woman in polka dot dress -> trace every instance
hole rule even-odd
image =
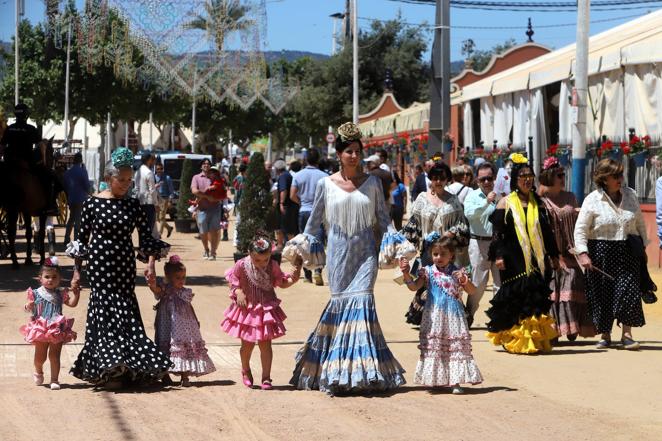
[[[181,376],[181,386],[190,386],[189,376],[200,376],[216,371],[215,367],[209,356],[200,332],[200,325],[191,302],[194,294],[191,289],[185,287],[186,277],[186,268],[178,256],[172,255],[163,267],[167,284],[157,283],[155,274],[147,274],[149,287],[159,302],[154,308],[157,312],[155,322],[155,341],[160,351],[169,355],[173,365],[170,369],[171,373]]]
[[[412,292],[424,287],[428,289],[428,298],[425,304],[420,329],[420,357],[415,374],[414,383],[430,386],[452,386],[452,394],[462,394],[463,390],[459,385],[464,383],[477,384],[482,382],[482,376],[472,356],[471,338],[461,299],[462,288],[469,294],[473,294],[476,289],[463,269],[459,270],[453,263],[455,249],[454,240],[448,237],[441,237],[436,231],[426,236],[426,242],[433,264],[420,270],[418,279],[412,280],[408,259],[402,259],[400,265],[406,285]]]
[[[154,273],[155,259],[167,255],[169,245],[152,237],[146,216],[136,199],[126,197],[133,175],[132,168],[133,156],[127,148],[117,148],[105,168],[105,180],[109,187],[84,203],[78,240],[68,244],[67,253],[76,259],[72,287],[79,290],[80,266],[83,259],[87,259],[87,275],[91,288],[84,346],[71,370],[71,374],[80,379],[110,388],[119,387],[123,384],[153,381],[162,377],[171,365],[169,358],[158,350],[156,345],[146,336],[135,292],[136,257],[132,241],[132,231],[138,227],[139,244],[138,259],[148,263],[148,275]]]

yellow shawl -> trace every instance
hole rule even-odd
[[[544,259],[545,255],[544,244],[542,237],[539,215],[539,208],[533,193],[529,193],[529,199],[526,216],[521,201],[518,196],[517,192],[513,192],[507,197],[506,204],[506,216],[510,209],[513,216],[517,237],[521,246],[526,266],[526,272],[528,276],[534,269],[532,258],[534,253],[537,263],[539,271],[544,274],[545,268],[545,264]]]

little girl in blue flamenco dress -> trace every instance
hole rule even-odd
[[[528,354],[551,351],[551,340],[557,337],[553,318],[548,315],[551,307],[549,280],[545,280],[546,270],[558,268],[558,251],[544,204],[537,196],[533,185],[534,179],[533,171],[524,155],[512,154],[513,166],[511,173],[511,193],[500,200],[490,219],[493,225],[494,237],[490,247],[490,260],[494,260],[500,271],[501,286],[490,302],[492,306],[485,312],[490,319],[487,325],[489,340],[495,345],[500,345],[509,353]]]
[[[405,283],[412,292],[424,287],[428,289],[428,298],[424,307],[420,328],[420,357],[415,374],[414,382],[428,386],[451,386],[453,394],[460,394],[464,392],[460,385],[465,383],[478,384],[482,382],[482,377],[472,355],[471,339],[463,305],[461,301],[462,288],[470,295],[474,293],[476,289],[465,270],[453,265],[455,246],[453,239],[440,236],[437,231],[426,236],[427,248],[433,263],[419,271],[419,277],[415,280],[411,278],[409,260],[404,258],[399,261]]]

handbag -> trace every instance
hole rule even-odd
[[[647,304],[652,304],[657,302],[657,297],[655,293],[657,290],[657,286],[652,280],[648,271],[645,256],[645,250],[642,238],[637,235],[628,235],[626,242],[634,258],[639,259],[640,263],[640,272],[639,276],[641,296],[643,302]]]

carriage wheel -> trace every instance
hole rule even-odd
[[[57,204],[59,213],[57,217],[57,223],[59,226],[63,226],[66,224],[68,215],[68,209],[67,198],[65,192],[60,192],[57,197]]]

